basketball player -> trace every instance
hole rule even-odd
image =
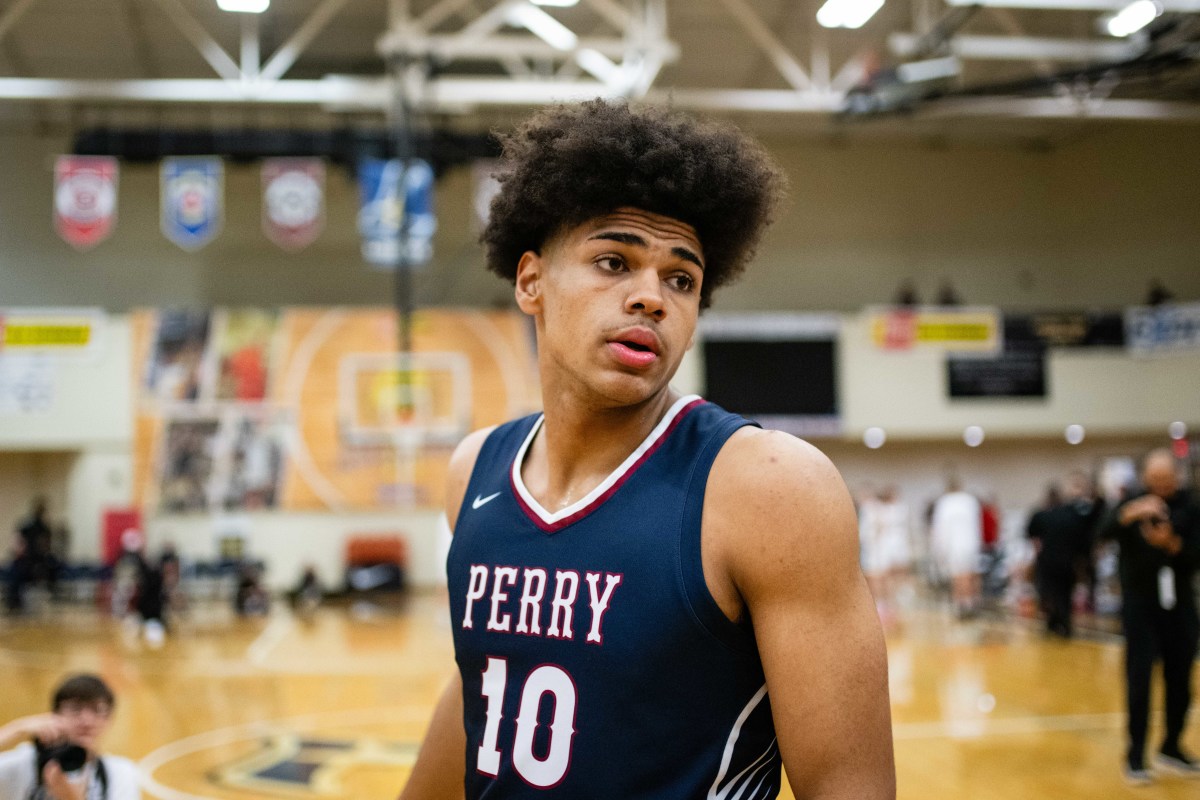
[[[535,323],[544,412],[470,435],[456,450],[449,470],[447,512],[454,538],[447,564],[458,674],[441,697],[403,800],[454,798],[734,798],[775,798],[784,766],[797,798],[893,798],[895,785],[883,637],[858,561],[854,508],[836,471],[816,449],[783,433],[764,431],[695,396],[680,396],[669,385],[714,289],[742,270],[773,210],[783,179],[763,151],[737,132],[668,112],[597,101],[541,112],[506,140],[502,184],[484,235],[490,269],[514,281],[517,304]]]

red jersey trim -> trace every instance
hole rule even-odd
[[[544,532],[553,533],[579,521],[593,512],[615,493],[661,446],[688,413],[707,401],[694,394],[679,399],[627,460],[615,470],[585,498],[555,514],[551,514],[541,507],[525,487],[520,477],[520,469],[527,451],[543,422],[544,416],[536,421],[514,459],[510,474],[510,486],[518,505],[535,525]]]

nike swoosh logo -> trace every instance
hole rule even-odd
[[[486,497],[476,496],[472,503],[472,509],[478,509],[489,502],[493,500],[500,495],[500,491]]]

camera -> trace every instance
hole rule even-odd
[[[37,756],[37,774],[41,774],[47,764],[52,761],[56,762],[64,772],[75,772],[83,768],[87,760],[87,752],[85,748],[70,742],[56,744],[47,746],[35,741]]]

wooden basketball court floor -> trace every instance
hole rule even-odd
[[[34,619],[0,619],[0,719],[44,711],[53,685],[65,672],[96,671],[108,679],[118,693],[118,705],[105,749],[132,757],[145,773],[145,797],[166,800],[273,798],[394,798],[404,782],[438,691],[454,666],[444,598],[433,593],[415,595],[398,607],[324,607],[305,620],[277,605],[268,619],[238,620],[224,606],[195,608],[157,649],[122,624],[84,607],[53,608]],[[1150,787],[1126,787],[1118,770],[1124,744],[1121,640],[1104,634],[1067,642],[1044,639],[1033,622],[997,620],[957,622],[935,608],[910,613],[888,640],[899,796],[908,800],[1051,798],[1134,798],[1183,800],[1200,798],[1200,781],[1162,776]],[[1195,712],[1185,742],[1200,754],[1200,713]],[[1158,717],[1152,724],[1152,742],[1161,729]]]

